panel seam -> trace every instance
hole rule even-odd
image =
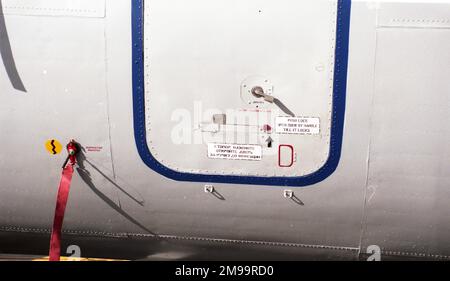
[[[196,241],[226,244],[240,244],[270,246],[280,247],[316,249],[351,252],[358,254],[359,248],[355,247],[340,246],[322,245],[295,243],[284,242],[264,241],[229,239],[188,236],[168,235],[155,235],[139,233],[114,233],[84,230],[63,230],[64,234],[75,236],[75,235],[117,239],[144,238],[163,240],[173,240]],[[381,254],[385,256],[396,256],[422,258],[426,258],[450,260],[450,256],[448,255],[418,253],[403,251],[394,251],[381,248]],[[4,232],[8,233],[12,232],[40,234],[50,234],[50,229],[38,228],[29,228],[9,226],[0,226],[0,232]],[[360,259],[360,255],[355,257]]]
[[[63,230],[63,234],[72,235],[89,236],[109,238],[127,239],[128,238],[146,238],[160,240],[175,240],[198,241],[211,242],[215,243],[236,244],[261,245],[268,246],[288,247],[295,248],[302,248],[325,249],[344,251],[357,252],[358,248],[354,247],[340,246],[324,245],[306,244],[291,242],[263,241],[216,238],[204,237],[188,236],[170,235],[166,234],[156,235],[140,233],[114,233],[85,230]],[[0,227],[0,231],[7,232],[35,233],[40,234],[51,234],[51,229],[36,228],[10,227]]]
[[[377,61],[378,37],[377,27],[378,23],[378,18],[379,14],[377,9],[375,23],[375,42],[374,59],[372,81],[372,88],[371,92],[372,94],[370,104],[371,107],[369,113],[369,137],[367,155],[366,172],[366,176],[364,190],[364,198],[362,214],[361,219],[360,233],[359,250],[359,255],[362,255],[362,250],[363,238],[365,234],[366,227],[367,211],[366,212],[368,202],[367,195],[369,186],[370,170],[371,157],[372,137],[373,116],[373,112],[375,96],[375,84],[376,78],[375,80]]]

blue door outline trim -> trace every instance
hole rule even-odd
[[[315,184],[322,181],[335,172],[340,160],[343,137],[347,80],[349,34],[350,28],[351,0],[338,0],[336,31],[335,60],[331,131],[330,138],[330,152],[326,163],[317,171],[308,175],[297,177],[269,177],[247,176],[212,175],[176,172],[160,163],[152,155],[148,147],[146,137],[145,112],[144,67],[143,34],[143,25],[144,15],[143,0],[132,0],[132,50],[133,112],[135,140],[140,157],[147,166],[158,173],[171,179],[179,181],[215,183],[243,184],[260,185],[301,187]]]

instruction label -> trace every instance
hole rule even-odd
[[[208,157],[214,159],[242,160],[259,161],[262,159],[262,147],[259,145],[235,144],[210,143],[208,144]]]
[[[86,146],[86,150],[89,152],[99,152],[104,148],[101,146]]]
[[[320,118],[316,117],[276,117],[275,126],[276,124],[276,133],[285,134],[290,134],[311,135],[316,135],[320,134]]]

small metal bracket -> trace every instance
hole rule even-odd
[[[284,190],[284,197],[287,198],[292,199],[294,196],[294,192],[291,190]]]
[[[215,190],[213,185],[205,185],[204,188],[204,192],[207,193],[214,193]]]

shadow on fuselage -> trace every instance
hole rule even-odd
[[[85,162],[89,163],[90,166],[107,180],[137,203],[143,207],[143,201],[140,201],[133,197],[128,193],[121,187],[110,178],[107,176],[88,160],[86,158],[83,152],[82,148],[77,156],[77,160],[78,166],[76,169],[81,178],[89,187],[95,194],[112,208],[129,221],[143,230],[147,233],[158,236],[147,228],[127,213],[118,205],[106,195],[99,190],[95,185],[92,180],[91,174],[87,168],[86,170]]]
[[[6,72],[10,81],[12,85],[15,89],[23,92],[27,92],[18,72],[13,55],[8,33],[7,31],[5,19],[3,9],[2,3],[0,0],[0,55],[2,59]]]
[[[303,201],[301,200],[294,194],[291,199],[292,201],[299,205],[303,206],[305,205]]]

